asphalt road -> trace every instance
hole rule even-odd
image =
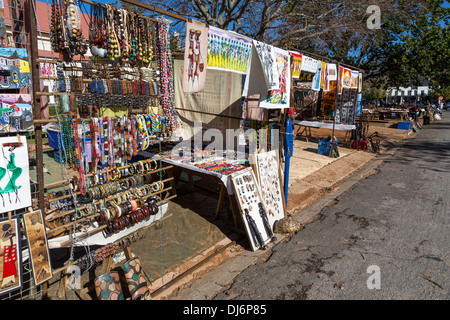
[[[444,112],[443,120],[430,125],[405,142],[377,168],[377,172],[358,182],[335,199],[332,204],[322,209],[317,219],[287,241],[274,246],[266,260],[250,266],[237,276],[231,286],[215,296],[214,300],[305,300],[370,300],[374,299],[393,300],[446,300],[450,298],[450,228],[450,112]]]

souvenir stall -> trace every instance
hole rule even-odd
[[[0,215],[1,235],[0,258],[0,297],[6,299],[31,295],[39,296],[39,292],[35,286],[43,283],[52,277],[42,213],[37,204],[37,183],[29,178],[37,172],[32,165],[35,161],[33,141],[36,137],[33,119],[37,116],[32,107],[32,74],[30,60],[29,42],[31,35],[28,30],[24,28],[24,15],[28,13],[24,5],[16,1],[3,1],[0,5],[0,110],[1,114],[0,133],[1,162],[0,167]]]
[[[186,40],[184,57],[175,60],[175,104],[183,124],[183,144],[179,145],[173,157],[162,161],[177,167],[180,175],[185,172],[188,177],[188,186],[198,188],[198,184],[193,177],[209,180],[208,189],[213,190],[217,186],[218,199],[215,217],[220,213],[225,197],[231,210],[235,228],[243,225],[253,250],[266,248],[267,242],[273,240],[272,230],[274,222],[286,216],[280,167],[282,160],[280,156],[280,135],[278,130],[285,115],[284,110],[290,107],[290,56],[288,52],[232,32],[188,20],[186,24]],[[272,175],[262,168],[258,170],[258,155],[270,158]],[[259,242],[253,241],[255,235],[260,235]],[[271,194],[268,190],[275,192],[276,198]]]
[[[3,271],[1,299],[18,299],[28,296],[46,295],[47,284],[57,273],[62,275],[60,292],[66,291],[69,271],[86,270],[102,266],[100,274],[95,281],[95,295],[97,299],[125,299],[117,279],[112,257],[122,251],[127,260],[124,269],[131,299],[149,299],[150,295],[138,257],[132,254],[128,246],[139,239],[145,229],[167,217],[168,202],[175,197],[171,167],[163,163],[163,148],[175,143],[173,133],[180,125],[173,104],[173,73],[169,37],[169,22],[163,17],[154,19],[122,9],[88,1],[90,10],[81,10],[81,2],[69,0],[53,1],[47,4],[48,16],[41,16],[36,8],[44,3],[11,0],[2,2],[1,18],[7,20],[0,48],[2,76],[1,100],[2,106],[1,141],[4,163],[0,172],[5,181],[1,188],[3,243],[2,247]],[[63,180],[45,183],[45,167],[43,149],[43,132],[47,133],[49,146],[54,149],[53,158],[59,165]],[[81,286],[74,286],[78,296],[84,299],[92,299]],[[46,26],[48,20],[49,38],[44,38],[40,26]],[[142,154],[146,150],[157,152],[159,156],[149,157]]]
[[[332,129],[332,138],[334,135],[335,130],[345,131],[345,137],[342,143],[348,146],[355,130],[357,127],[356,119],[357,113],[357,96],[362,90],[362,70],[333,61],[327,58],[304,52],[291,51],[294,67],[293,76],[293,88],[294,106],[296,113],[296,118],[293,123],[297,128],[294,134],[298,137],[305,137],[307,142],[311,137],[311,128],[321,128]]]
[[[143,238],[145,230],[170,217],[169,203],[177,196],[177,169],[186,169],[192,175],[214,177],[221,187],[216,216],[226,195],[230,201],[235,227],[244,226],[252,250],[265,249],[269,242],[275,240],[272,230],[274,222],[286,216],[282,181],[280,139],[277,129],[281,127],[290,96],[290,58],[288,52],[227,31],[207,26],[133,0],[126,2],[186,22],[186,47],[184,59],[173,59],[169,40],[170,21],[162,17],[152,18],[120,8],[85,0],[54,0],[46,4],[29,0],[6,0],[1,17],[8,19],[6,37],[1,37],[0,62],[3,71],[1,99],[2,121],[0,134],[4,163],[1,204],[3,274],[0,294],[2,299],[19,299],[33,295],[37,298],[46,296],[49,282],[58,274],[58,296],[64,297],[69,287],[81,299],[117,300],[128,299],[150,299],[151,295],[139,257],[133,254],[129,246]],[[224,132],[234,128],[236,146],[225,141],[212,147],[202,141],[215,137],[208,130],[218,128]],[[74,284],[71,274],[92,272],[97,275],[90,287]],[[121,252],[126,260],[122,268],[128,288],[121,288],[115,257]],[[49,179],[48,161],[49,147],[51,160],[57,163],[62,179]],[[44,38],[41,27],[47,24],[49,36]],[[189,141],[200,132],[200,143]],[[199,121],[205,126],[199,130],[193,125]],[[227,54],[227,47],[235,54]]]

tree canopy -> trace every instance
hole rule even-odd
[[[365,70],[365,79],[382,83],[386,86],[401,86],[426,80],[430,82],[435,90],[448,91],[450,51],[449,40],[449,7],[441,0],[421,0],[417,1],[395,0],[381,0],[375,1],[381,13],[380,29],[368,28],[367,20],[372,16],[366,9],[375,2],[369,0],[305,0],[301,1],[265,0],[193,0],[189,1],[177,0],[140,0],[151,5],[227,30],[232,30],[250,37],[282,48],[303,50],[321,55]]]

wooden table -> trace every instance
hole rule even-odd
[[[307,143],[311,137],[311,128],[316,128],[333,129],[333,123],[328,122],[310,121],[304,121],[294,120],[294,126],[298,127],[295,132],[295,136],[297,137],[305,136]],[[356,125],[334,124],[334,130],[345,131],[345,137],[343,143],[344,145],[348,145],[350,142],[351,132],[356,129]]]
[[[174,171],[175,184],[176,188],[183,187],[183,185],[177,185],[182,171],[186,173],[188,177],[188,181],[187,186],[190,191],[194,192],[196,187],[193,177],[194,175],[206,180],[211,181],[212,184],[220,187],[219,196],[215,214],[215,218],[217,218],[223,206],[223,201],[227,198],[229,207],[231,209],[234,225],[237,229],[238,225],[237,216],[234,206],[235,199],[230,177],[214,172],[202,169],[195,166],[183,163],[170,159],[165,159],[162,161],[169,163],[178,169]],[[213,187],[207,190],[214,192]]]
[[[404,121],[408,121],[408,119],[409,111],[405,110],[375,110],[380,114],[395,114],[400,115],[401,120]]]

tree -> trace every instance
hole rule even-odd
[[[226,30],[231,30],[278,47],[315,53],[365,70],[364,76],[367,81],[383,77],[385,86],[401,86],[413,81],[417,83],[424,79],[430,81],[434,88],[444,88],[449,81],[449,31],[448,27],[449,9],[443,6],[443,0],[421,0],[417,1],[397,0],[377,0],[376,4],[381,12],[381,29],[368,28],[367,21],[370,16],[366,9],[373,4],[373,0],[297,0],[293,1],[273,0],[193,0],[189,1],[175,0],[142,0],[154,6],[186,16]]]

